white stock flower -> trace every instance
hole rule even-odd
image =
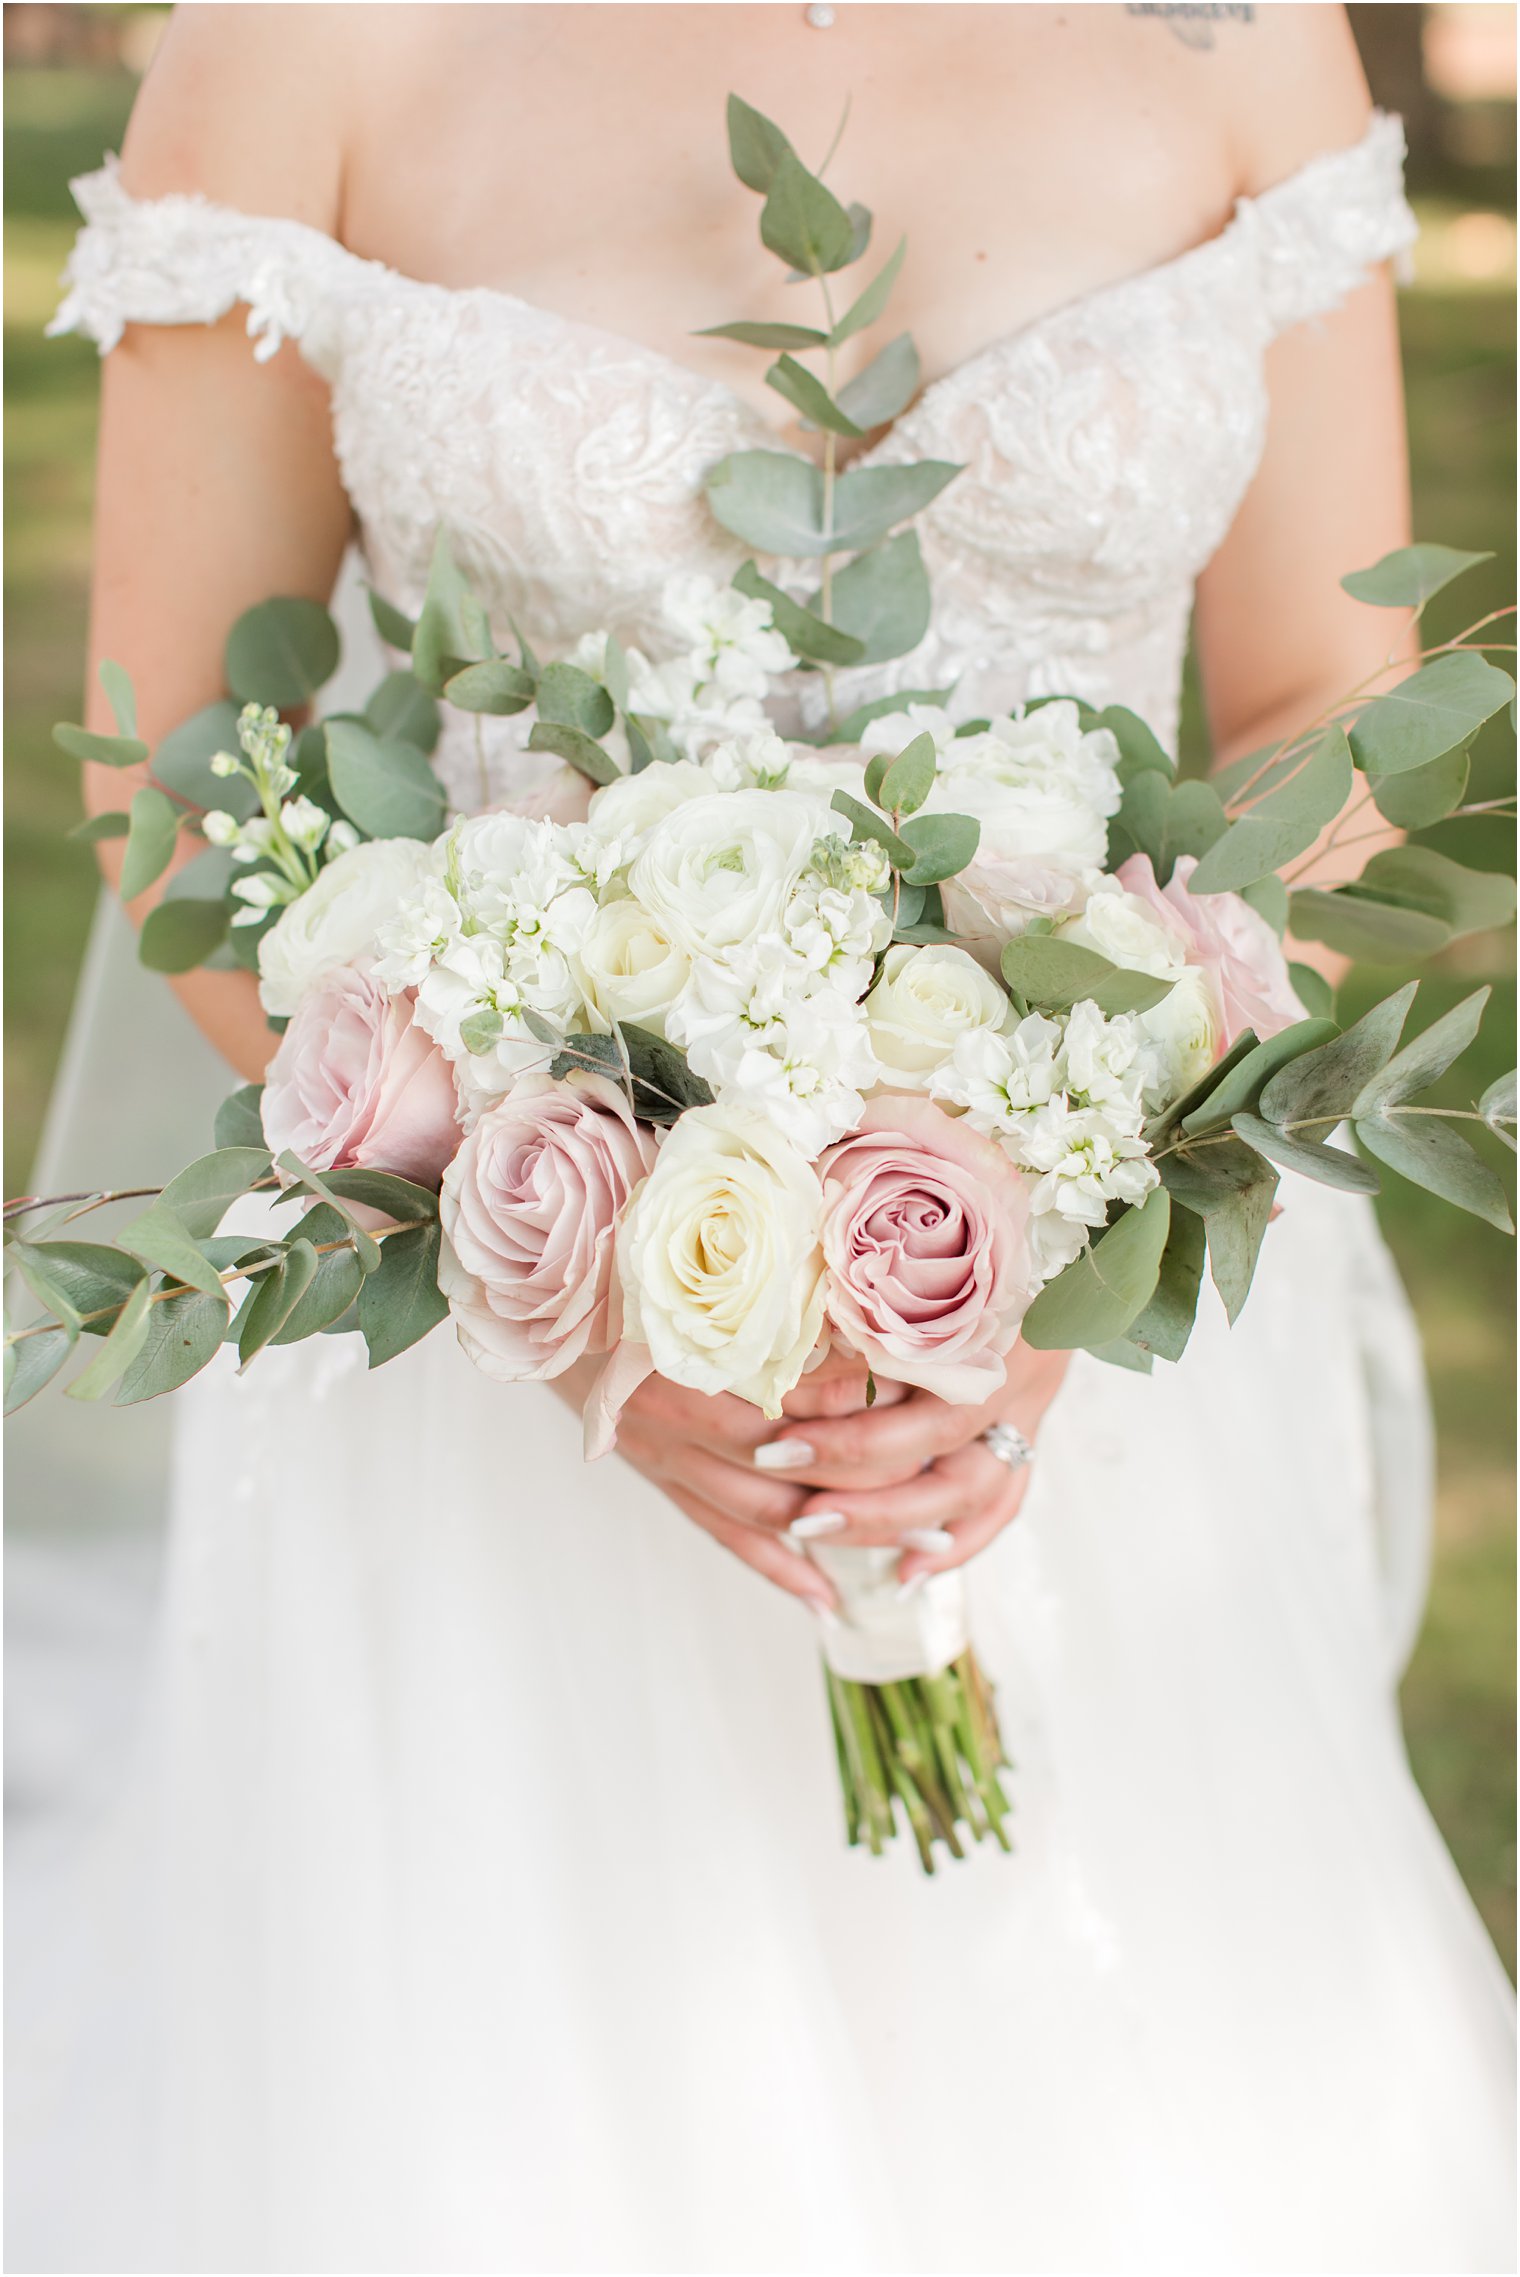
[[[313,852],[321,844],[328,830],[329,818],[326,812],[306,796],[284,802],[280,810],[280,824],[289,840],[302,851]]]
[[[781,737],[768,729],[717,744],[701,762],[711,788],[726,791],[757,788],[769,790],[788,786],[792,758],[791,749]]]
[[[686,986],[692,968],[686,951],[671,940],[654,917],[634,898],[630,896],[601,904],[581,940],[576,959],[587,1003],[604,1022],[627,1021],[663,1034],[666,1018]]]
[[[302,999],[333,970],[373,951],[379,930],[437,867],[438,857],[432,847],[409,837],[370,841],[351,848],[323,867],[312,886],[288,907],[259,943],[260,999],[271,1017],[288,1017],[297,1010]]]
[[[546,1071],[553,1049],[532,1034],[523,1015],[542,1008],[533,1004],[508,968],[508,953],[501,941],[485,933],[454,939],[428,970],[417,990],[414,1018],[454,1065],[467,1122],[507,1093],[518,1074]]]
[[[762,1112],[811,1159],[853,1128],[878,1072],[860,1007],[841,991],[816,985],[803,994],[796,978],[757,945],[734,964],[700,960],[672,1020],[686,1046],[690,1066],[722,1096]]]
[[[967,951],[948,944],[898,945],[888,949],[878,979],[863,1005],[882,1080],[891,1090],[927,1090],[935,1074],[949,1062],[962,1035],[981,1028],[997,1034],[1014,1024],[1008,996]]]
[[[420,880],[417,889],[377,931],[375,969],[378,980],[394,992],[417,987],[435,961],[444,955],[463,930],[463,914],[441,877],[430,875]]]
[[[785,909],[811,858],[817,829],[816,807],[791,793],[752,791],[716,794],[681,805],[654,828],[629,873],[630,889],[658,921],[663,931],[692,957],[715,956],[781,930]]]
[[[649,1177],[639,1186],[619,1229],[617,1250],[626,1337],[648,1348],[655,1368],[668,1379],[709,1394],[732,1391],[775,1416],[818,1342],[823,1320],[822,1194],[816,1174],[804,1157],[764,1116],[725,1100],[683,1113],[664,1141]]]
[[[704,683],[712,683],[723,699],[764,699],[771,679],[792,670],[795,660],[787,642],[773,627],[771,606],[766,600],[748,598],[732,586],[721,586],[706,576],[694,573],[674,577],[666,586],[662,599],[664,618],[675,638],[687,645],[690,662]]]
[[[241,826],[237,818],[226,810],[209,810],[202,817],[202,831],[208,843],[215,848],[227,848],[233,846],[239,837]]]

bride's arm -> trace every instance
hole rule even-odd
[[[351,518],[334,459],[327,389],[292,345],[256,364],[240,306],[215,325],[132,326],[104,363],[97,476],[87,725],[114,730],[95,668],[106,657],[126,667],[137,691],[140,731],[151,747],[186,717],[224,694],[221,659],[227,631],[241,611],[276,594],[328,600],[347,541]],[[330,80],[328,11],[229,7],[179,11],[141,91],[123,148],[123,185],[137,197],[198,190],[217,202],[336,228],[341,148],[326,90]],[[273,1047],[252,976],[195,971],[172,983],[196,1022],[245,1078],[258,1078]],[[85,801],[92,813],[124,806],[137,779],[99,766],[85,770]],[[120,871],[121,842],[102,844],[101,863],[113,885]],[[162,883],[131,905],[138,923],[162,893]]]

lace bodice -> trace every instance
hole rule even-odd
[[[1262,455],[1267,411],[1262,354],[1275,334],[1338,303],[1377,261],[1410,245],[1416,225],[1403,195],[1401,122],[1379,112],[1356,145],[1318,157],[1260,196],[1241,200],[1223,231],[1185,254],[1061,307],[998,339],[926,388],[860,465],[931,456],[963,462],[964,471],[916,521],[934,590],[934,625],[910,657],[837,675],[839,702],[850,707],[898,687],[955,687],[952,710],[971,718],[1053,690],[1131,705],[1172,741],[1194,581],[1222,540]],[[701,494],[705,471],[730,450],[777,445],[774,428],[742,397],[658,351],[488,288],[454,289],[421,282],[359,257],[307,224],[231,211],[194,196],[132,199],[111,162],[73,185],[84,218],[52,331],[81,330],[109,351],[128,323],[213,322],[241,301],[260,358],[291,338],[331,387],[336,448],[373,583],[409,615],[419,607],[439,525],[505,631],[514,616],[544,654],[601,625],[657,657],[664,651],[658,597],[673,573],[698,569],[725,579],[747,551],[714,521]],[[523,751],[517,722],[484,722],[491,796],[530,797],[548,762]],[[454,717],[437,761],[459,803],[479,803],[480,763],[473,724]],[[814,580],[807,564],[771,569],[801,595]],[[810,724],[817,677],[798,676],[794,701]]]

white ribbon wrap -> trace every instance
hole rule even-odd
[[[823,1652],[829,1668],[841,1678],[868,1684],[879,1684],[939,1673],[966,1649],[969,1641],[966,1591],[960,1570],[933,1575],[907,1597],[899,1595],[899,1550],[892,1548],[833,1547],[817,1542],[809,1545],[811,1558],[834,1585],[839,1597],[842,1618],[824,1623]]]

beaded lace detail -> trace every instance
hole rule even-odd
[[[926,389],[861,465],[930,455],[962,462],[964,471],[916,522],[936,596],[933,629],[912,656],[835,676],[842,708],[907,686],[955,688],[952,710],[970,718],[1052,690],[1131,705],[1172,741],[1194,581],[1222,540],[1262,455],[1266,420],[1263,350],[1279,331],[1338,305],[1379,260],[1408,248],[1417,226],[1402,193],[1403,131],[1398,119],[1377,112],[1359,143],[1318,157],[1260,196],[1241,200],[1220,234],[1173,259],[1053,311],[995,341]],[[84,218],[52,332],[81,331],[109,351],[129,323],[213,322],[243,302],[258,357],[291,338],[331,386],[336,447],[373,583],[407,613],[416,613],[440,524],[505,631],[511,616],[550,654],[602,624],[657,656],[663,649],[658,596],[670,575],[695,568],[725,579],[746,552],[714,522],[701,496],[704,471],[730,450],[777,444],[773,429],[744,399],[657,351],[488,288],[451,289],[403,277],[300,222],[238,213],[193,196],[132,199],[111,162],[73,185]],[[523,751],[517,722],[484,721],[482,755],[470,724],[453,721],[436,760],[460,804],[546,795],[548,763]],[[803,723],[819,723],[818,676],[798,676],[794,703]],[[772,569],[799,596],[816,581],[808,564]]]

